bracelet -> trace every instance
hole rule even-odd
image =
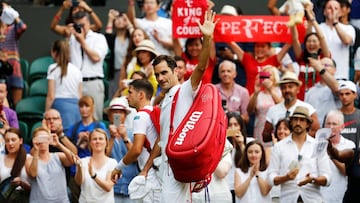
[[[93,176],[90,177],[93,179],[95,179],[97,176],[96,172]]]
[[[334,22],[333,25],[335,28],[336,26],[338,23],[339,22]]]
[[[59,136],[59,140],[61,140],[66,137],[64,134],[63,132],[61,136]]]
[[[128,144],[129,142],[129,140],[123,140],[124,144]]]
[[[93,10],[88,11],[89,14],[91,15],[93,12]]]
[[[256,178],[259,178],[259,175],[255,175]]]
[[[320,70],[319,74],[322,75],[326,72],[326,69],[324,68],[321,70]]]
[[[54,18],[56,21],[60,21],[61,17],[57,15],[55,15]]]

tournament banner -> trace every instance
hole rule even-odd
[[[216,26],[214,34],[214,40],[217,42],[228,42],[232,41],[241,42],[285,42],[292,43],[290,28],[286,26],[290,16],[241,16],[215,15],[219,20]],[[206,12],[206,7],[198,1],[192,0],[177,0],[174,5],[173,12],[173,38],[194,38],[203,36],[196,22],[198,20],[203,23],[204,12]],[[303,42],[306,30],[304,24],[301,24],[297,26],[300,42]],[[187,7],[189,1],[192,2],[191,7]]]
[[[192,38],[201,37],[202,35],[197,23],[197,21],[203,22],[204,15],[208,7],[207,0],[176,0],[173,4],[172,18],[173,30],[173,38]]]
[[[219,19],[219,21],[216,26],[214,34],[214,38],[216,42],[227,42],[231,41],[240,42],[287,42],[291,43],[292,39],[290,29],[286,25],[289,19],[289,16],[238,16],[218,15],[215,17]],[[297,28],[299,34],[299,38],[302,43],[305,33],[305,28],[303,24],[299,24]]]

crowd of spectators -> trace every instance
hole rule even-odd
[[[22,100],[24,79],[21,72],[17,42],[27,27],[16,10],[7,2],[2,2],[0,21],[0,140],[0,189],[7,183],[15,187],[12,197],[0,197],[25,202],[166,202],[170,200],[177,202],[204,202],[209,198],[215,202],[352,202],[360,199],[359,169],[360,119],[359,101],[360,61],[360,0],[322,0],[302,1],[305,16],[301,25],[305,26],[305,35],[301,35],[298,25],[288,23],[291,42],[286,43],[255,41],[249,44],[230,40],[226,43],[214,42],[213,33],[217,21],[212,10],[216,2],[208,1],[208,9],[205,21],[198,24],[203,37],[182,39],[172,37],[171,1],[149,0],[138,1],[127,0],[128,11],[120,11],[115,8],[109,10],[107,22],[101,22],[94,9],[82,0],[75,1],[65,0],[49,24],[52,31],[64,39],[54,41],[50,50],[54,63],[48,67],[46,79],[48,87],[42,123],[31,132],[30,142],[26,142],[25,135],[21,135],[15,106]],[[170,110],[175,87],[181,86],[181,108],[176,108],[177,125],[192,103],[191,92],[195,95],[199,85],[212,82],[221,94],[223,110],[227,113],[228,122],[227,139],[222,157],[207,188],[191,195],[192,185],[180,185],[174,178],[163,178],[173,175],[168,165],[165,149],[170,125]],[[318,132],[321,127],[330,129],[327,139],[327,150],[320,150]],[[226,5],[219,11],[219,15],[242,16],[241,9],[231,5]],[[276,8],[277,0],[269,0],[267,5],[272,15],[288,15],[289,10]],[[149,112],[156,111],[158,103],[162,112],[169,115],[160,117],[160,134]],[[65,25],[60,25],[60,18],[68,11]],[[135,6],[139,6],[143,14],[136,15]],[[153,154],[161,154],[157,159]]]

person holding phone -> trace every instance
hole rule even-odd
[[[309,27],[314,27],[316,32],[310,32],[305,35],[304,40],[304,47],[303,49],[299,40],[298,32],[296,26],[290,28],[292,36],[292,44],[295,56],[296,59],[299,65],[299,79],[303,84],[300,88],[298,95],[298,99],[304,100],[306,92],[316,83],[320,81],[320,74],[311,65],[308,58],[310,57],[316,59],[326,57],[331,57],[330,51],[324,35],[317,22],[314,16],[311,5],[306,5],[305,10],[307,18],[307,23],[311,26]]]
[[[110,103],[109,107],[104,110],[107,115],[110,122],[109,127],[110,137],[107,150],[107,155],[113,158],[118,162],[122,159],[131,147],[133,142],[132,128],[125,122],[128,116],[131,116],[131,109],[128,105],[127,99],[123,98],[113,98]],[[114,195],[116,203],[123,202],[131,202],[128,191],[128,186],[130,182],[139,172],[138,167],[136,161],[127,167],[122,170],[122,174],[114,186]]]
[[[277,84],[279,80],[278,74],[276,68],[272,66],[265,66],[261,72],[260,71],[256,79],[254,88],[254,92],[251,96],[247,109],[248,114],[255,114],[255,121],[253,135],[255,139],[262,140],[262,133],[265,125],[266,119],[266,114],[269,108],[277,104],[283,100],[280,89]]]
[[[46,128],[40,127],[34,130],[32,139],[33,145],[31,152],[32,155],[26,163],[26,169],[27,173],[30,178],[31,187],[30,198],[30,203],[38,203],[42,202],[46,203],[57,202],[69,202],[67,193],[65,169],[64,167],[68,167],[74,164],[74,154],[60,142],[56,134],[51,134]],[[49,148],[50,144],[56,147],[61,151],[54,153],[50,153]]]

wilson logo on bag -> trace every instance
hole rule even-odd
[[[198,93],[191,107],[176,130],[174,131],[172,126],[175,109],[178,99],[179,89],[174,97],[171,111],[169,140],[166,148],[166,152],[168,157],[168,161],[176,179],[181,182],[197,182],[201,184],[200,189],[206,186],[211,180],[211,175],[215,170],[221,158],[226,138],[227,119],[222,107],[220,94],[214,85],[210,84],[202,84]]]

